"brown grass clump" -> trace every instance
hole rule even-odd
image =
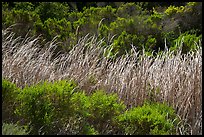
[[[103,56],[106,49],[100,46],[103,40],[99,40],[94,36],[91,37],[87,35],[79,40],[72,50],[67,53],[59,53],[57,56],[53,57],[54,51],[58,44],[55,39],[42,47],[38,38],[22,38],[20,37],[14,38],[14,33],[8,30],[2,30],[2,71],[3,77],[8,79],[22,88],[26,85],[31,85],[45,80],[52,81],[66,79],[73,79],[78,82],[80,87],[90,93],[96,89],[103,89],[108,92],[116,92],[122,101],[123,100],[128,107],[142,105],[145,99],[160,102],[167,102],[174,107],[178,115],[184,121],[178,125],[177,134],[202,134],[202,81],[202,68],[202,49],[200,48],[195,52],[182,55],[179,51],[174,53],[167,50],[161,55],[154,57],[145,56],[144,52],[141,56],[133,47],[131,54],[127,54],[114,60]]]

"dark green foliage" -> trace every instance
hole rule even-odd
[[[179,26],[181,32],[183,33],[192,29],[197,29],[199,30],[198,34],[200,35],[202,32],[202,3],[200,2],[189,2],[184,6],[179,6],[181,7],[174,6],[170,6],[166,9],[165,14],[166,14],[168,19],[171,19],[178,24],[175,27]],[[170,25],[169,23],[168,25]]]
[[[139,7],[141,6],[134,4],[136,3],[128,3],[121,5],[118,9],[116,14],[118,17],[127,18],[138,15],[141,15],[143,12],[142,7]]]
[[[43,22],[50,18],[52,19],[57,18],[55,19],[60,20],[67,17],[69,12],[69,8],[68,4],[67,4],[63,2],[41,2],[39,6],[36,9],[36,13],[39,14],[41,21]]]
[[[141,50],[143,48],[143,44],[141,43],[144,43],[144,37],[142,36],[133,35],[129,34],[125,31],[123,31],[118,38],[114,40],[113,45],[113,55],[119,56],[123,54],[128,53],[132,47],[131,48],[131,44],[135,46],[136,46],[137,50]]]
[[[148,49],[154,49],[156,45],[157,41],[156,38],[155,38],[151,35],[149,35],[146,43],[145,44],[145,48],[148,52]]]
[[[65,39],[65,38],[69,37],[69,34],[72,30],[71,23],[64,18],[60,20],[55,19],[57,18],[52,19],[50,18],[46,20],[44,24],[44,29],[46,33],[48,39],[51,40],[56,36],[59,35],[59,38],[64,41]]]
[[[178,120],[176,115],[173,109],[165,104],[155,103],[146,103],[142,106],[139,106],[130,110],[128,110],[123,114],[121,114],[118,118],[119,124],[121,128],[122,132],[123,130],[125,132],[122,134],[135,135],[161,135],[176,134],[175,128],[178,123]]]
[[[138,50],[142,50],[143,46],[147,52],[161,52],[164,48],[165,40],[166,38],[168,48],[172,47],[173,41],[178,38],[180,34],[190,30],[196,30],[196,35],[202,35],[202,3],[198,2],[184,2],[186,3],[178,2],[136,2],[132,3],[126,2],[39,2],[4,2],[2,5],[2,25],[4,29],[16,23],[18,24],[14,28],[14,32],[18,35],[25,36],[30,29],[30,35],[38,35],[40,34],[49,41],[59,34],[59,38],[58,40],[63,42],[65,46],[59,45],[61,50],[67,51],[71,50],[74,44],[76,44],[80,37],[87,35],[87,33],[98,36],[100,38],[104,38],[105,41],[102,46],[106,45],[110,45],[109,37],[115,35],[114,49],[110,48],[113,56],[119,56],[128,52],[130,48],[129,43],[133,44]],[[190,51],[191,49],[187,47],[186,52]],[[127,36],[123,35],[122,32],[126,32]]]
[[[2,27],[5,28],[15,24],[14,28],[13,26],[13,31],[15,32],[17,36],[19,35],[21,36],[25,36],[30,30],[30,36],[32,36],[36,34],[36,27],[35,29],[36,24],[42,23],[41,22],[39,16],[39,15],[32,11],[29,11],[20,9],[18,10],[13,9],[10,11],[6,10],[2,12]]]
[[[29,11],[33,11],[34,9],[34,5],[30,2],[14,2],[15,6],[14,9],[17,10]]]

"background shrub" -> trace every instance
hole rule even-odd
[[[198,36],[195,35],[197,34],[192,34],[188,32],[181,34],[178,38],[173,41],[175,43],[172,45],[175,45],[170,47],[178,48],[177,49],[181,47],[174,47],[177,45],[181,45],[181,44],[175,44],[178,43],[182,43],[182,48],[182,53],[186,54],[190,51],[196,51],[198,46],[197,46],[200,40],[201,42],[202,40],[202,35]]]
[[[153,51],[156,53],[164,50],[165,38],[167,39],[169,48],[172,46],[173,40],[177,39],[181,33],[191,30],[197,30],[196,35],[202,35],[202,3],[198,2],[188,2],[184,3],[180,2],[176,3],[158,2],[151,3],[147,2],[133,2],[129,3],[123,2],[124,3],[116,2],[87,2],[83,3],[79,2],[14,2],[4,2],[2,5],[2,25],[4,29],[14,24],[16,25],[13,29],[18,35],[25,36],[30,29],[29,35],[41,35],[48,41],[49,41],[59,34],[59,39],[57,40],[64,42],[66,46],[58,45],[62,51],[70,51],[75,43],[77,44],[78,39],[88,34],[95,35],[106,40],[105,45],[109,46],[109,37],[116,36],[113,40],[118,40],[120,36],[124,31],[127,32],[127,36],[123,36],[122,42],[118,42],[116,50],[120,50],[119,56],[126,53],[124,51],[129,51],[129,44],[126,40],[130,38],[137,39],[132,41],[134,46],[138,48],[138,50],[142,50],[142,47],[145,47],[147,51]],[[154,44],[150,43],[149,37],[150,35],[154,36]],[[186,51],[192,50],[187,47]],[[114,53],[118,55],[118,52]]]

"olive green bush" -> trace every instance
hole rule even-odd
[[[23,128],[23,127],[16,124],[11,124],[3,123],[2,128],[2,135],[27,135],[30,133],[28,132],[27,131],[27,130]]]
[[[86,134],[87,131],[85,130],[87,126],[87,124],[90,126],[92,126],[98,134],[112,134],[117,131],[115,131],[116,126],[115,122],[116,116],[120,115],[124,111],[125,107],[125,105],[121,102],[118,101],[118,98],[116,94],[107,94],[103,91],[101,90],[97,90],[99,91],[95,91],[93,94],[89,95],[85,95],[84,93],[76,93],[73,97],[72,99],[73,109],[74,110],[76,115],[83,117],[84,122],[83,126],[84,126],[82,134]]]
[[[72,95],[75,91],[77,91],[76,85],[77,84],[72,81],[68,81],[62,80],[64,81],[57,81],[53,83],[44,82],[33,86],[23,88],[21,92],[18,94],[17,99],[21,102],[15,111],[25,123],[29,124],[30,128],[32,128],[31,133],[32,134],[52,134],[56,132],[57,132],[58,128],[59,127],[65,123],[70,114],[71,116],[72,114],[72,110],[68,107],[70,107],[70,99]]]
[[[176,134],[176,127],[179,121],[173,109],[165,104],[148,102],[144,102],[146,103],[142,106],[139,106],[126,111],[125,113],[118,116],[118,118],[119,124],[123,132],[123,134],[132,135],[165,135]]]
[[[2,121],[5,122],[3,121],[10,122],[14,122],[16,120],[16,116],[15,116],[14,112],[16,105],[17,101],[16,100],[17,95],[19,91],[19,87],[18,89],[15,84],[11,83],[9,80],[3,79],[2,80]]]
[[[93,125],[93,126],[99,133],[100,134],[114,134],[114,128],[116,128],[115,126],[115,122],[116,116],[117,116],[124,112],[125,106],[120,100],[120,103],[117,94],[107,94],[103,91],[101,91],[99,90],[92,94],[90,97],[91,106],[88,112],[91,114],[88,118],[89,123]]]

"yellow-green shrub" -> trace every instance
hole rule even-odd
[[[176,115],[173,109],[165,104],[155,103],[146,103],[142,106],[139,106],[126,111],[125,113],[118,116],[118,120],[119,126],[123,132],[123,134],[134,135],[163,135],[176,134],[176,125],[178,122],[177,116]]]
[[[63,80],[61,81],[57,81],[53,83],[43,82],[45,83],[40,83],[36,85],[28,87],[26,87],[21,91],[17,97],[18,101],[22,102],[17,106],[16,112],[21,118],[25,123],[29,123],[31,128],[32,128],[31,133],[32,134],[37,134],[41,131],[40,135],[41,134],[52,134],[58,132],[58,127],[61,127],[66,121],[72,113],[72,110],[70,110],[70,99],[72,95],[77,89],[76,90],[77,84],[72,81],[67,81]]]

